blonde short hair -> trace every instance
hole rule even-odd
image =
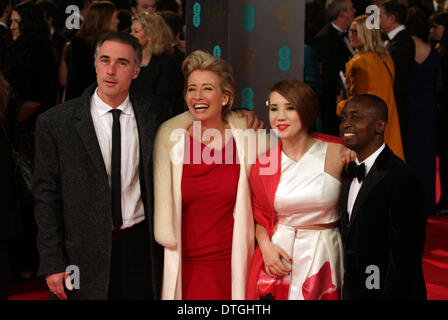
[[[381,38],[380,30],[374,28],[368,29],[366,22],[368,15],[362,15],[357,17],[353,20],[356,24],[357,34],[360,40],[363,44],[363,48],[357,50],[360,54],[369,52],[378,54],[382,56],[386,55],[387,51],[385,47]]]
[[[140,23],[145,33],[145,35],[151,37],[147,47],[142,50],[148,50],[151,55],[172,54],[173,52],[172,41],[173,43],[173,35],[170,29],[162,17],[157,14],[147,12],[143,12],[133,16],[132,21],[136,21]]]
[[[220,79],[221,90],[229,96],[228,102],[224,107],[222,113],[223,118],[225,118],[232,108],[235,94],[235,86],[233,69],[229,63],[222,59],[200,50],[196,50],[186,57],[182,65],[182,72],[183,72],[185,81],[184,94],[186,93],[189,77],[193,72],[197,70],[214,72]]]

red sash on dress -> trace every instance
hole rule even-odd
[[[272,238],[276,217],[274,206],[274,198],[280,180],[281,172],[281,152],[282,144],[280,139],[278,144],[271,149],[266,154],[259,157],[253,166],[250,173],[249,180],[252,190],[252,206],[254,218],[256,222],[266,228],[270,238]],[[253,300],[264,299],[287,300],[289,291],[289,276],[279,278],[269,276],[265,270],[261,251],[259,246],[257,246],[253,256],[249,273],[247,292],[247,300]],[[319,133],[313,133],[312,136],[317,139],[327,142],[342,144],[342,139],[337,137]],[[269,161],[277,161],[276,172],[271,175],[260,175],[260,168],[267,168],[271,165]]]

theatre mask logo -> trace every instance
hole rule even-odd
[[[255,71],[256,64],[255,64],[257,53],[257,49],[254,47],[249,46],[242,49],[240,56],[241,60],[241,64],[243,71],[247,73]]]
[[[281,31],[287,31],[291,25],[292,24],[293,14],[294,11],[292,7],[287,5],[281,5],[277,10],[277,20],[279,27]]]

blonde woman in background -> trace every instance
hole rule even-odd
[[[352,46],[356,51],[356,55],[346,64],[346,81],[349,97],[361,94],[371,94],[379,97],[386,102],[388,109],[388,122],[385,133],[385,141],[396,155],[404,160],[404,156],[400,126],[394,93],[393,88],[395,73],[394,65],[391,57],[384,46],[378,29],[368,29],[366,23],[367,15],[363,15],[354,19],[349,30],[349,38]],[[337,110],[339,116],[347,100],[343,100],[338,103]]]
[[[142,47],[142,57],[141,70],[138,78],[133,81],[131,87],[131,91],[155,94],[164,98],[170,102],[172,109],[172,114],[175,115],[184,112],[184,106],[182,93],[183,87],[183,78],[181,70],[173,56],[173,46],[172,48],[173,37],[172,33],[162,17],[153,13],[144,12],[136,15],[132,18],[131,35],[137,39]]]

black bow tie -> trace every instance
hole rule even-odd
[[[356,165],[356,163],[354,162],[350,162],[347,169],[346,176],[347,179],[351,180],[355,178],[357,178],[359,182],[362,182],[364,180],[365,176],[365,164],[363,163],[359,164],[361,165]]]

